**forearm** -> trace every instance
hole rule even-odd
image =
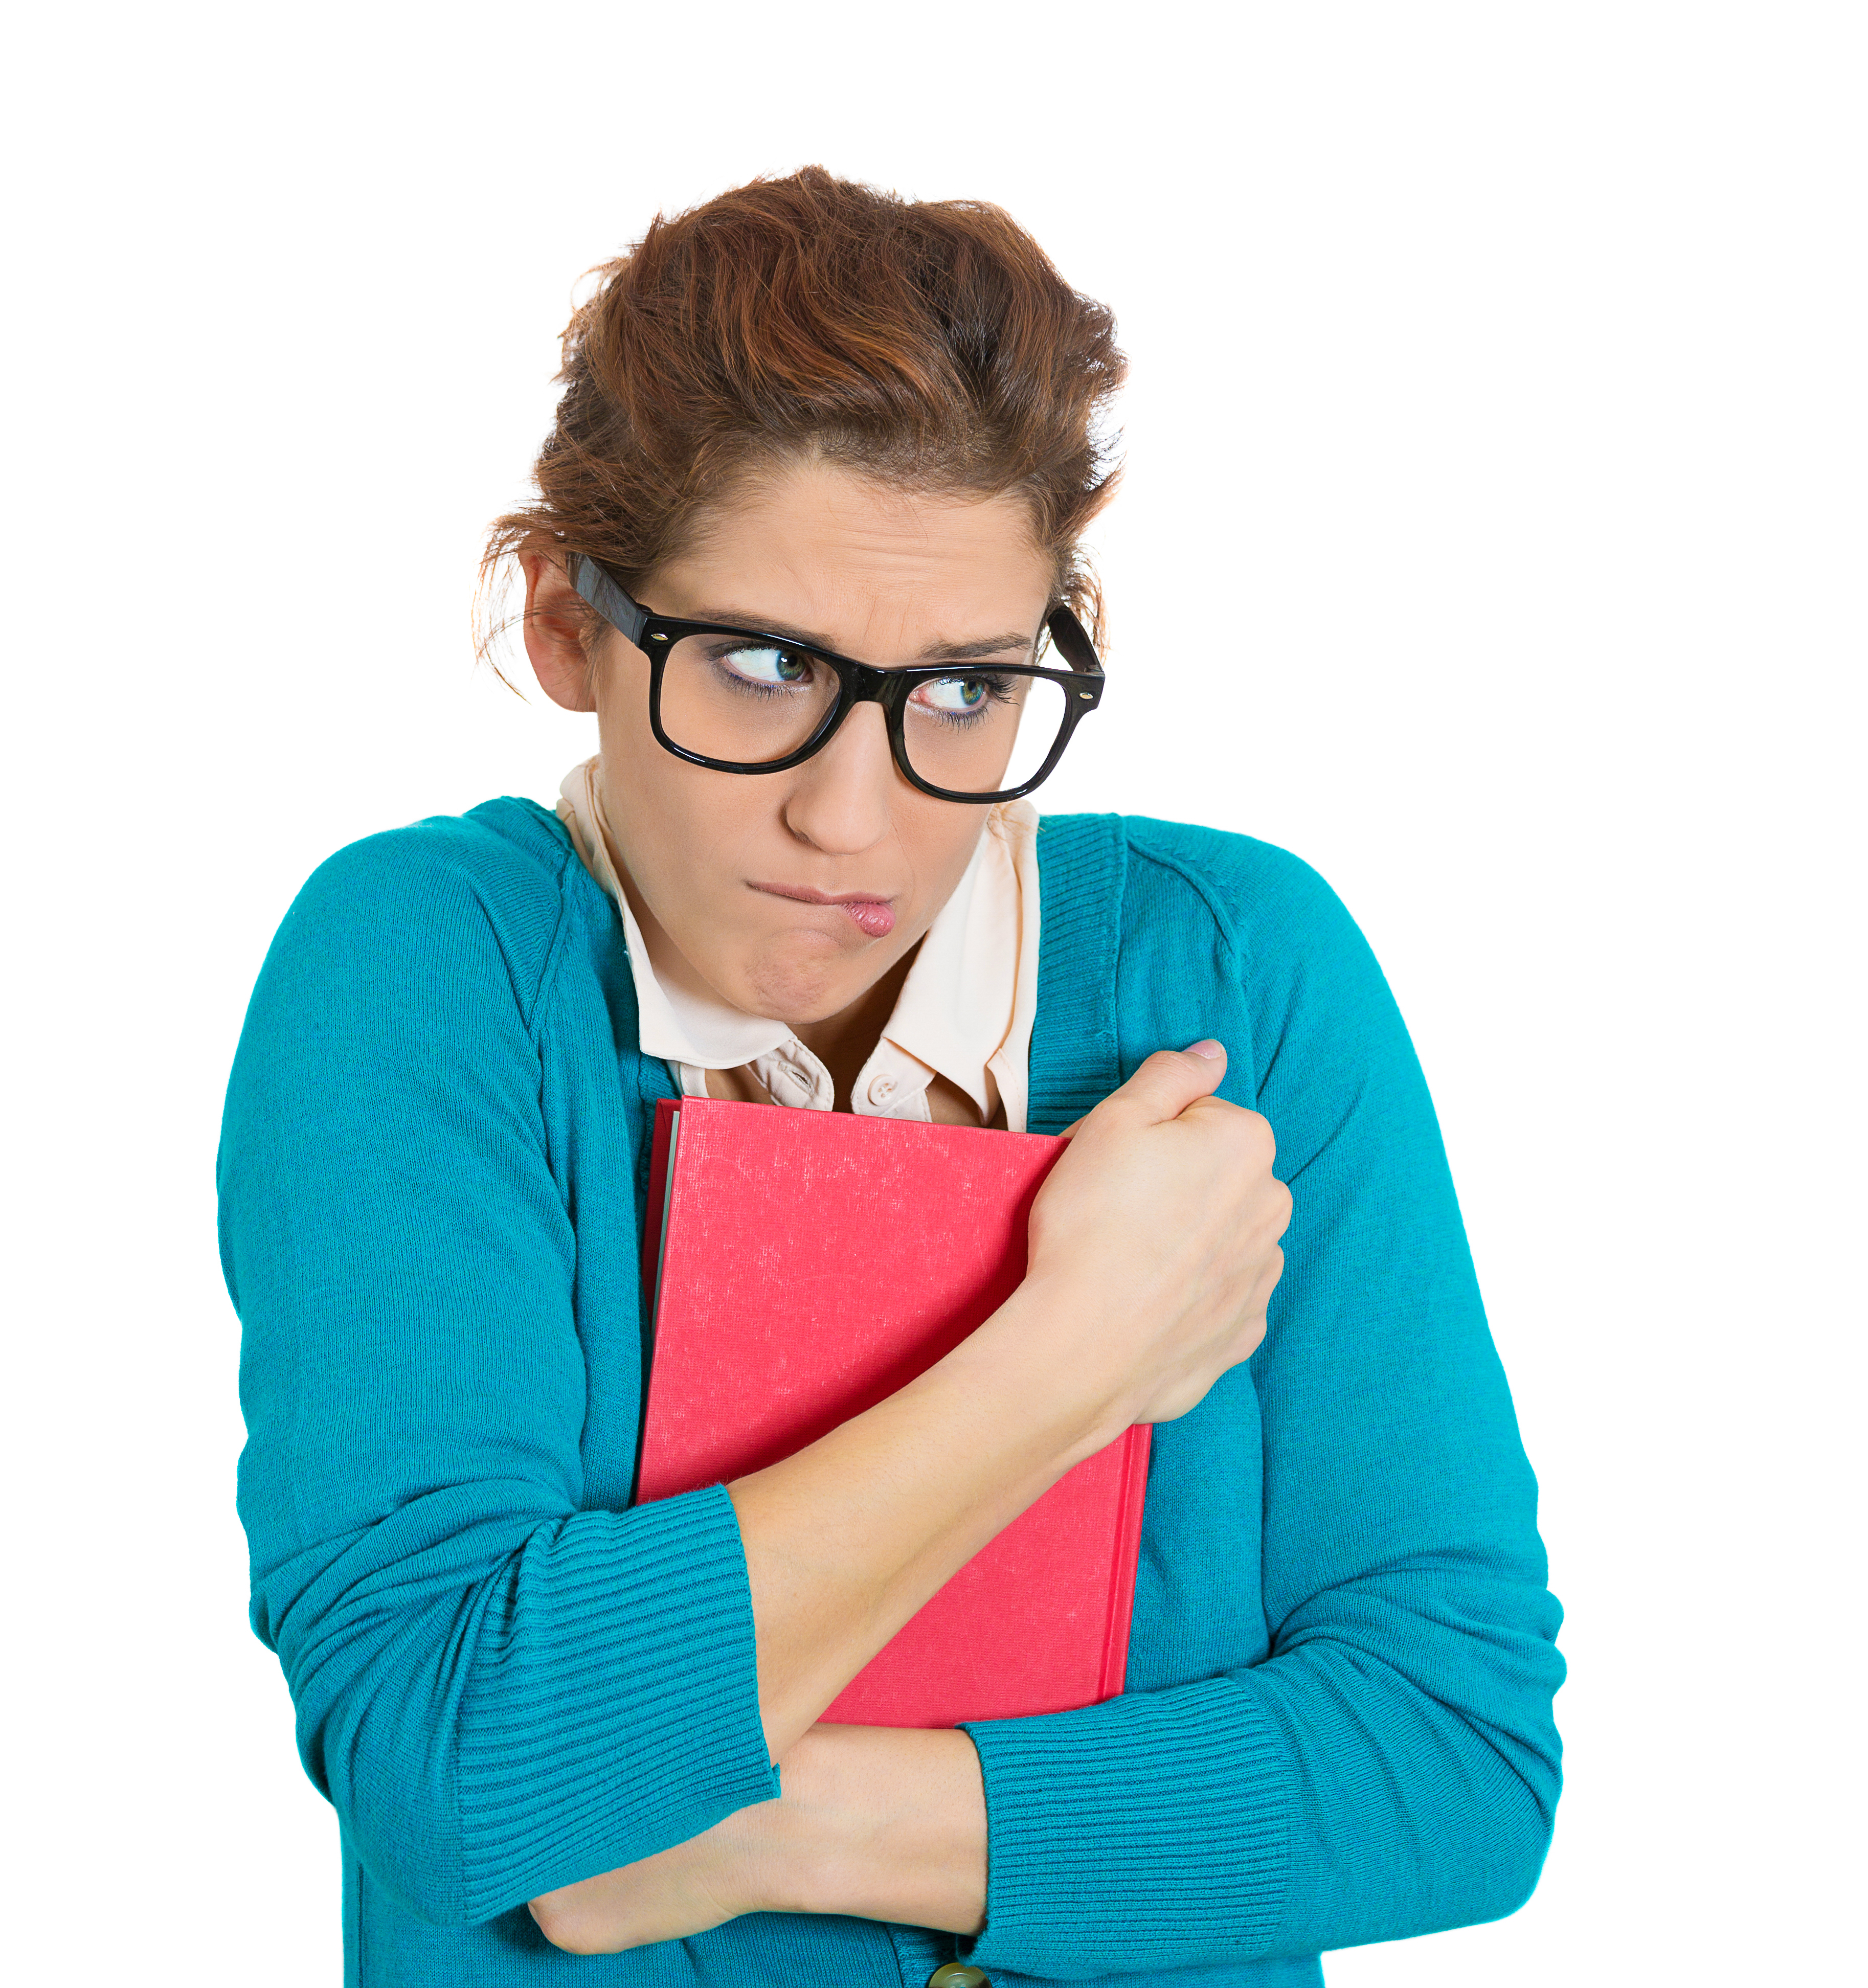
[[[784,1462],[729,1485],[745,1548],[756,1635],[760,1710],[773,1757],[785,1755],[848,1682],[945,1582],[1071,1467],[1115,1439],[1126,1424],[1115,1388],[1081,1371],[1061,1385],[1048,1295],[1028,1284],[970,1339],[907,1387]]]
[[[1263,1337],[1265,1306],[1283,1266],[1277,1242],[1290,1215],[1290,1194],[1271,1172],[1274,1144],[1264,1120],[1213,1097],[1225,1067],[1221,1046],[1208,1041],[1186,1053],[1158,1053],[1081,1124],[1030,1211],[1027,1276],[1011,1299],[953,1351],[907,1387],[787,1461],[731,1484],[749,1572],[763,1727],[775,1757],[819,1719],[848,1682],[953,1574],[1071,1469],[1138,1422],[1175,1419],[1197,1405],[1220,1374],[1246,1359]]]

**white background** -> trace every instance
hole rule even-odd
[[[1779,1983],[1860,1978],[1856,1475],[1860,1369],[1859,760],[1865,508],[1863,15],[1854,5],[1654,4],[843,8],[405,6],[49,10],[9,41],[6,725],[9,1310],[8,1824],[8,1973],[22,1982],[335,1983],[340,1954],[335,1826],[297,1767],[283,1683],[245,1626],[245,1547],[233,1513],[237,1334],[213,1249],[212,1161],[222,1091],[248,992],[273,928],[306,873],[350,838],[506,791],[550,797],[587,722],[516,698],[471,660],[468,615],[482,528],[524,491],[574,282],[664,208],[810,160],[921,196],[992,198],[1030,226],[1075,285],[1113,303],[1132,361],[1127,488],[1098,536],[1113,614],[1110,694],[1042,800],[1204,820],[1294,847],[1336,884],[1387,965],[1433,1086],[1532,1461],[1574,1679],[1558,1699],[1569,1782],[1541,1889],[1511,1921],[1332,1959],[1333,1983]]]

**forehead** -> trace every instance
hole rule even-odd
[[[904,492],[883,486],[837,465],[812,462],[764,476],[709,512],[692,545],[644,583],[645,603],[662,614],[768,621],[810,631],[829,646],[880,661],[941,644],[970,643],[1015,629],[1034,633],[1051,600],[1052,561],[1033,541],[1029,508],[1020,496]]]

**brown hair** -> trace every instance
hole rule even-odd
[[[1054,560],[1056,595],[1096,627],[1101,594],[1077,547],[1080,533],[1111,495],[1118,471],[1102,418],[1125,371],[1108,309],[1069,289],[1034,240],[997,207],[973,201],[912,202],[809,167],[784,178],[756,180],[669,220],[658,215],[635,248],[597,270],[597,286],[565,330],[556,424],[536,458],[538,499],[492,524],[481,569],[489,579],[509,556],[534,552],[581,553],[608,563],[631,588],[689,542],[702,512],[749,474],[814,453],[898,487],[1022,495],[1030,506],[1034,542]]]

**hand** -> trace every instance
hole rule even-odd
[[[567,1952],[583,1956],[606,1953],[704,1932],[746,1912],[768,1909],[759,1891],[758,1875],[777,1835],[782,1800],[773,1800],[737,1811],[702,1834],[646,1858],[543,1895],[530,1901],[530,1910],[548,1941]]]
[[[1291,1194],[1271,1174],[1276,1144],[1264,1117],[1212,1097],[1225,1071],[1224,1050],[1217,1043],[1151,1056],[1131,1080],[1072,1128],[1070,1146],[1037,1195],[1030,1218],[1027,1279],[1021,1296],[1038,1300],[1052,1330],[1070,1338],[1065,1371],[1087,1376],[1110,1395],[1115,1424],[1171,1420],[1196,1405],[1221,1374],[1249,1357],[1264,1338],[1268,1300],[1284,1267],[1280,1240],[1291,1219]]]
[[[687,1844],[534,1899],[530,1908],[547,1939],[574,1954],[605,1953],[705,1931],[743,1912],[772,1910],[866,1916],[972,1934],[983,1922],[987,1825],[977,1753],[964,1733],[830,1726],[810,1729],[780,1761],[783,1797],[742,1810]]]

